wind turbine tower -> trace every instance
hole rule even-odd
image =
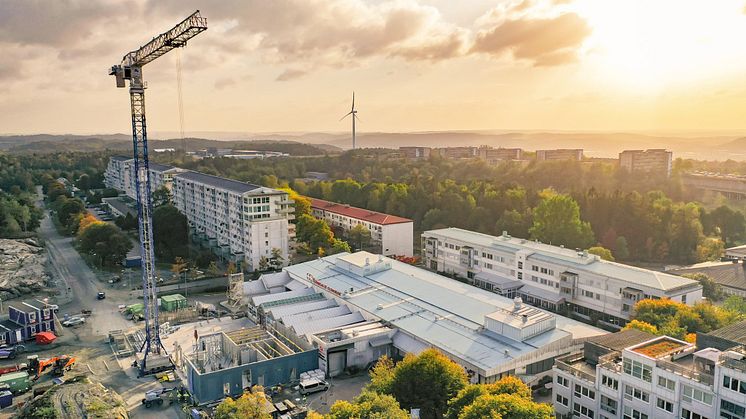
[[[356,119],[358,119],[357,115],[357,111],[355,108],[355,95],[353,90],[352,99],[352,104],[351,111],[343,116],[340,121],[348,116],[352,116],[352,147],[353,151],[356,147]]]

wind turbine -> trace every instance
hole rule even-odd
[[[355,110],[355,95],[353,90],[352,99],[352,104],[351,111],[343,116],[340,121],[344,119],[348,116],[352,115],[352,149],[354,150],[356,147],[356,119],[360,119],[357,116],[357,110]]]

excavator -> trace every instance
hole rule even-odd
[[[64,355],[41,360],[40,361],[37,355],[32,355],[27,357],[28,372],[34,375],[34,380],[37,380],[51,366],[51,372],[53,376],[62,376],[66,371],[70,371],[74,366],[76,362],[76,358],[68,355]]]

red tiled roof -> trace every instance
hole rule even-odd
[[[376,224],[385,225],[411,222],[413,220],[401,217],[350,206],[345,204],[341,204],[314,198],[307,197],[311,202],[311,208],[321,210],[361,220]]]

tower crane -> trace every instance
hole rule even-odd
[[[117,88],[125,88],[125,80],[129,80],[129,89],[131,104],[131,115],[136,195],[141,253],[145,331],[145,338],[141,347],[140,376],[153,369],[147,366],[149,355],[161,356],[161,351],[166,352],[160,340],[157,299],[157,283],[155,277],[155,267],[152,230],[152,205],[149,172],[147,136],[144,95],[147,85],[143,80],[142,67],[176,48],[186,46],[187,41],[207,29],[207,21],[198,10],[171,29],[157,36],[140,48],[124,55],[120,64],[111,67],[109,74],[115,76]]]

